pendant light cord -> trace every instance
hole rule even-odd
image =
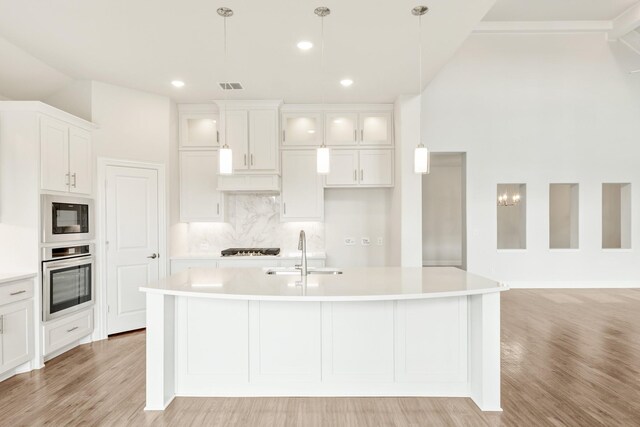
[[[419,56],[418,54],[419,60],[419,78],[418,99],[420,103],[419,110],[421,113],[422,101],[422,44],[421,29],[422,15],[418,15],[418,42]],[[419,139],[419,146],[423,146],[422,139],[422,127],[420,122],[422,117],[419,117],[418,135]]]
[[[324,32],[324,16],[321,16],[321,80],[322,102],[322,108],[324,111],[325,105],[325,95],[326,77],[324,54],[325,47]],[[321,148],[325,147],[324,138],[321,142]]]
[[[224,98],[224,112],[225,118],[224,123],[225,127],[224,132],[224,147],[228,147],[227,138],[227,104],[228,98],[227,89],[228,71],[227,48],[227,18],[228,17],[224,16],[224,76],[223,86]]]

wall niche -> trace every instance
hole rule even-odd
[[[631,183],[602,183],[602,249],[631,249]]]
[[[497,247],[499,250],[512,249],[526,249],[526,184],[497,184]]]
[[[579,184],[550,184],[549,195],[549,245],[550,249],[579,249]]]

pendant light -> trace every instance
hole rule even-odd
[[[428,150],[422,142],[422,137],[421,114],[418,116],[420,117],[418,125],[418,145],[415,149],[414,156],[414,172],[418,174],[428,174],[430,170],[430,154]],[[418,91],[420,106],[420,112],[422,104],[421,100],[422,86],[422,35],[421,28],[422,16],[426,14],[429,10],[427,6],[416,6],[411,11],[413,15],[418,17],[418,27],[419,39],[418,43],[419,55],[419,84]]]
[[[233,16],[233,12],[230,8],[222,7],[217,9],[217,13],[224,19],[224,74],[225,81],[222,83],[224,95],[224,144],[219,151],[219,174],[232,174],[233,170],[233,156],[232,151],[227,142],[227,90],[229,90],[227,74],[228,70],[227,63],[227,26],[226,24],[227,18]]]
[[[326,7],[319,7],[314,10],[314,13],[321,18],[321,62],[322,82],[321,86],[322,94],[322,109],[324,110],[325,97],[324,82],[325,84],[324,67],[324,17],[330,14],[330,9]],[[317,171],[318,174],[328,174],[330,171],[330,153],[323,140],[320,147],[317,150],[317,157],[316,161]]]

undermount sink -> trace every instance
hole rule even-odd
[[[271,275],[301,275],[301,269],[283,268],[270,268],[265,271],[266,274]],[[311,275],[323,274],[326,275],[336,275],[343,274],[343,272],[339,270],[328,268],[308,268],[308,274]]]

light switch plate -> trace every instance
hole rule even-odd
[[[361,244],[364,246],[369,246],[371,243],[371,241],[369,237],[362,237],[361,240]]]
[[[356,239],[352,237],[346,237],[344,240],[345,245],[350,246],[355,245],[356,243]]]

